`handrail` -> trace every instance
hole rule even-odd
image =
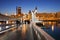
[[[32,26],[35,31],[37,31],[37,34],[38,32],[40,36],[42,39],[42,35],[44,39],[42,40],[46,39],[47,40],[56,40],[44,31],[44,30],[39,27],[34,23],[33,26]]]

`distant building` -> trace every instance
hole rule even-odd
[[[60,12],[57,12],[56,16],[57,14],[57,18],[60,18]]]
[[[21,14],[21,7],[16,7],[16,12],[17,14]]]
[[[31,13],[31,11],[30,9],[28,13]]]
[[[37,7],[35,7],[35,10],[37,10]]]
[[[21,7],[16,7],[16,11],[17,15],[15,16],[19,17],[23,16],[23,13],[21,11]]]
[[[32,10],[29,10],[28,15],[28,19],[29,21],[32,17],[31,14],[32,16],[31,11]]]

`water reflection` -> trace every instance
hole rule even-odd
[[[27,28],[25,24],[23,24],[22,27],[22,33],[21,31],[22,36],[22,40],[24,40],[26,36],[26,32]]]
[[[22,29],[22,34],[24,34],[25,35],[27,28],[25,24],[23,24]]]
[[[41,23],[43,24],[45,28],[43,30],[49,34],[50,35],[57,40],[60,40],[60,23],[56,22],[51,22],[47,21],[49,22],[45,22]]]
[[[50,21],[46,22],[42,22],[43,25],[47,28],[51,27],[53,31],[54,27],[54,26],[59,27],[60,27],[60,23],[55,22],[51,22]]]
[[[54,25],[52,25],[52,31],[54,31]]]

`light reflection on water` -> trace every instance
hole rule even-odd
[[[21,31],[22,36],[22,40],[24,40],[26,36],[27,29],[27,25],[25,24],[23,24],[22,27],[22,33]]]
[[[57,40],[60,40],[60,23],[56,22],[43,22],[43,24],[45,27],[43,30],[47,32],[49,34],[54,38]]]
[[[22,30],[22,34],[25,34],[27,29],[26,25],[24,24],[23,23]]]
[[[54,31],[54,25],[52,25],[52,31]]]
[[[55,27],[60,27],[60,23],[54,22],[44,22],[42,23],[47,29],[47,27],[51,27],[53,31],[55,25]]]

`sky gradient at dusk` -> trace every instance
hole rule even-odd
[[[26,13],[30,10],[34,10],[34,9],[37,5],[38,11],[39,12],[56,12],[60,11],[60,0],[0,0],[0,12],[4,14],[5,13],[10,13],[8,14],[16,13],[16,6],[18,6],[22,7],[22,12],[25,12]]]

